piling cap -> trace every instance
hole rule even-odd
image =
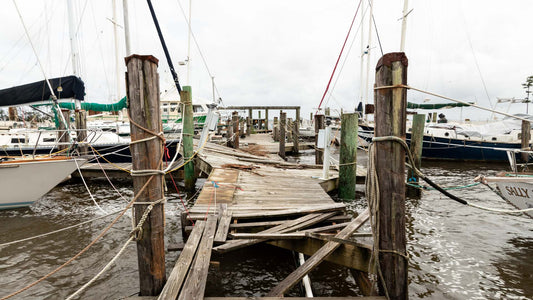
[[[393,62],[400,61],[406,68],[408,65],[408,60],[404,52],[391,52],[393,53],[388,53],[381,57],[378,62],[376,66],[376,70],[377,70],[382,66],[384,66],[391,67]]]
[[[157,66],[159,60],[155,57],[151,55],[142,55],[134,54],[127,57],[125,57],[125,61],[126,65],[127,65],[129,61],[133,58],[137,58],[143,60],[147,60],[152,62],[156,64]]]

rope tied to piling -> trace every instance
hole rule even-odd
[[[156,137],[159,137],[164,144],[165,140],[166,142],[163,131],[158,133],[148,129],[135,122],[130,118],[129,120],[131,124],[135,125],[138,128],[150,134],[155,137],[150,138],[152,139]],[[136,142],[139,141],[144,141],[144,139],[141,139],[141,140],[134,141]],[[129,143],[131,144],[135,142]]]
[[[152,202],[135,202],[132,204],[137,205],[148,205],[145,209],[137,225],[133,229],[130,233],[130,235],[134,236],[137,241],[138,241],[142,240],[143,232],[143,231],[142,227],[152,209],[158,204],[166,202],[166,198],[164,197],[160,199]]]

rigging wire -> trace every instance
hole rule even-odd
[[[362,1],[363,0],[360,0],[353,18],[346,37],[338,57],[336,62],[329,80],[320,102],[317,109],[317,113],[321,107],[325,97],[329,89],[332,80],[336,70],[341,57],[352,29],[354,23],[360,8]]]
[[[210,78],[214,77],[211,72],[209,68],[206,60],[197,41],[196,37],[191,27],[190,21],[187,16],[179,0],[177,0],[180,10],[187,23],[189,31],[192,37],[198,51]],[[219,99],[221,99],[221,98],[217,85],[213,82],[214,87]]]
[[[364,17],[368,11],[368,7],[366,7],[365,10],[362,15],[361,21],[354,34],[354,38],[352,41],[344,58],[344,60],[341,66],[335,81],[330,91],[329,90],[329,94],[328,98],[324,104],[326,107],[329,102],[329,100],[333,97],[333,100],[341,107],[344,108],[333,96],[333,90],[334,91],[338,81],[342,73],[344,67],[354,44],[358,33],[361,28],[364,21]]]
[[[376,34],[378,41],[378,42],[382,56],[384,55],[384,54],[380,38],[378,30],[375,19],[373,12],[371,16],[374,25],[375,31],[376,29]],[[371,0],[368,0],[370,6],[372,5],[370,1]]]

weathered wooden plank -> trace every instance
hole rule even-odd
[[[195,261],[179,295],[179,299],[202,299],[204,295],[209,265],[217,221],[217,217],[211,214],[208,218],[202,239],[195,257]]]
[[[307,300],[310,298],[302,297],[205,297],[204,300]],[[318,300],[386,300],[386,297],[380,296],[368,296],[366,297],[313,297],[313,299]]]
[[[298,230],[304,228],[311,226],[324,220],[332,216],[335,213],[331,213],[321,214],[316,213],[312,214],[306,215],[297,219],[285,222],[285,223],[272,228],[270,228],[260,232],[261,233],[285,233]],[[265,240],[258,239],[256,240],[243,240],[232,242],[227,243],[223,245],[215,247],[214,250],[220,253],[224,253],[230,251],[238,249],[255,244],[265,241]]]
[[[223,243],[226,241],[230,224],[232,219],[232,213],[230,210],[224,209],[220,214],[221,216],[219,220],[219,224],[217,230],[214,240],[215,243]]]
[[[235,218],[260,218],[275,217],[302,214],[333,211],[338,210],[345,210],[345,205],[341,203],[335,203],[329,205],[318,207],[313,207],[292,209],[281,211],[275,211],[271,212],[267,211],[266,212],[248,213],[234,213],[233,216]]]
[[[298,282],[313,269],[319,264],[330,254],[341,245],[336,242],[329,242],[321,248],[304,263],[294,271],[286,278],[270,291],[266,296],[281,296]],[[347,238],[348,237],[368,220],[369,216],[369,210],[367,209],[338,234],[334,237],[341,239]]]
[[[164,287],[159,296],[158,300],[171,299],[176,299],[188,271],[197,249],[206,225],[205,221],[197,221],[195,225],[176,263]]]
[[[232,233],[228,235],[233,239],[266,239],[264,240],[271,239],[301,239],[306,237],[306,236],[305,232],[300,232],[296,233],[243,233]]]
[[[351,222],[344,222],[346,223],[335,224],[327,226],[319,227],[305,230],[305,232],[314,233],[327,232],[329,231],[341,229],[346,227]]]

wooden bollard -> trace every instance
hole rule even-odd
[[[286,128],[287,140],[290,141],[292,140],[292,129],[293,123],[292,118],[288,118],[287,121]]]
[[[148,203],[163,199],[164,195],[163,186],[164,177],[161,173],[163,156],[163,139],[155,138],[148,130],[154,133],[162,132],[162,128],[160,112],[159,87],[159,79],[157,71],[158,60],[152,56],[145,56],[133,55],[126,58],[127,72],[126,76],[127,82],[127,95],[129,102],[128,114],[133,122],[130,122],[131,138],[132,169],[133,189],[138,202]],[[154,206],[143,224],[137,241],[138,264],[140,280],[140,296],[154,296],[159,294],[163,287],[166,279],[165,264],[164,229],[164,206],[162,202]],[[135,224],[139,223],[148,205],[144,204],[134,205]],[[136,174],[135,171],[145,170],[144,174]],[[138,143],[134,142],[143,139],[148,139]],[[145,184],[146,186],[141,194],[141,189]],[[138,124],[141,128],[134,124]]]
[[[188,163],[184,167],[184,173],[185,177],[184,179],[185,189],[188,191],[193,191],[195,188],[195,184],[196,180],[194,170],[194,163],[192,157],[194,153],[193,145],[194,125],[193,114],[192,94],[192,90],[190,86],[184,86],[182,91],[180,94],[181,101],[184,105],[183,124],[183,145],[184,161]]]
[[[425,114],[414,114],[413,117],[411,136],[410,150],[414,160],[416,169],[420,169],[421,165],[421,160],[423,144],[423,140],[425,121]],[[415,198],[420,197],[422,192],[420,188],[407,185],[407,196]],[[407,175],[409,184],[419,185],[419,179],[412,169],[409,169]]]
[[[339,166],[339,198],[346,199],[355,200],[356,193],[357,149],[358,127],[358,115],[355,113],[341,114],[341,136]]]
[[[387,290],[389,298],[395,300],[408,298],[408,289],[407,272],[408,262],[406,256],[405,207],[405,150],[397,141],[376,142],[375,170],[378,178],[380,200],[378,209],[379,231],[379,265],[384,281],[378,281],[380,295],[385,295]],[[395,136],[405,139],[406,109],[406,89],[401,87],[394,88],[390,86],[407,84],[407,67],[408,61],[404,52],[386,54],[379,60],[376,68],[375,89],[375,137],[382,137]],[[379,89],[384,86],[388,88]]]
[[[59,117],[58,140],[59,143],[58,148],[60,151],[68,148],[69,146],[70,138],[67,126],[70,126],[70,111],[67,109],[61,109],[60,113],[64,116],[63,117]],[[66,124],[62,121],[65,120]]]
[[[318,146],[318,133],[320,129],[324,129],[325,127],[325,116],[323,115],[316,115],[314,116],[315,126],[315,164],[319,165],[323,164],[323,150],[319,149],[318,150],[317,144]]]
[[[237,111],[235,111],[232,113],[232,117],[233,135],[233,148],[238,149],[239,147],[240,139],[239,134],[240,136],[239,127],[239,116]]]
[[[279,124],[278,117],[274,117],[273,120],[273,137],[274,141],[279,141]]]
[[[226,119],[226,126],[227,130],[226,131],[226,140],[227,138],[226,146],[232,148],[233,148],[233,138],[232,140],[233,134],[233,127],[231,123],[232,121],[232,119],[228,119],[227,121]]]
[[[325,113],[323,113],[327,116],[330,116],[331,114],[330,108],[328,107],[325,108]]]
[[[86,143],[87,143],[87,119],[86,121],[87,112],[84,110],[76,110],[75,113],[75,117],[77,133],[77,140],[79,143],[83,143],[79,146],[79,151],[81,155],[86,155],[87,153],[88,147]]]
[[[299,152],[299,123],[297,118],[297,121],[293,122],[292,134],[293,146],[293,152],[294,154],[298,154]]]
[[[280,115],[280,126],[279,145],[279,156],[285,159],[286,156],[285,151],[285,149],[286,129],[285,131],[287,121],[285,112],[281,112]]]
[[[251,132],[251,122],[250,117],[246,117],[246,136],[250,136]]]
[[[269,127],[269,110],[267,109],[265,109],[265,119],[264,124],[265,128],[264,128],[268,133]]]
[[[531,136],[531,126],[529,121],[522,120],[521,133],[521,149],[524,150],[530,150],[530,145],[529,147]],[[527,163],[528,161],[529,154],[527,153],[521,153],[521,158],[522,162]]]

